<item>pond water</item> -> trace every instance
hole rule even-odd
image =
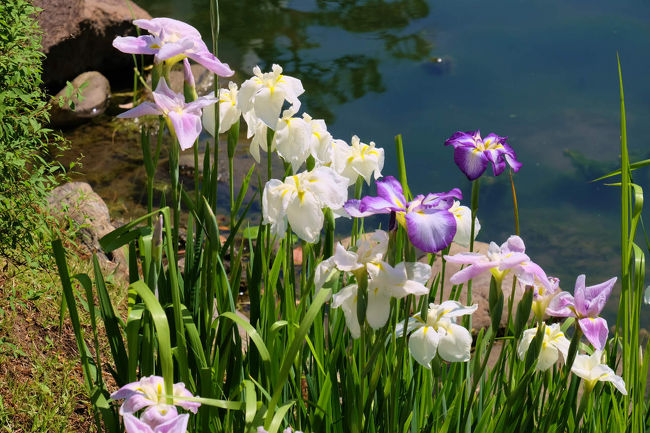
[[[306,90],[302,108],[316,118],[325,118],[332,136],[349,141],[355,133],[365,142],[374,141],[387,152],[384,175],[397,175],[394,136],[403,134],[409,183],[414,193],[439,192],[458,186],[469,200],[470,184],[453,163],[453,150],[443,146],[444,140],[457,130],[475,130],[507,136],[524,167],[516,175],[522,234],[531,257],[553,275],[560,277],[564,289],[572,291],[577,274],[587,273],[587,284],[594,284],[619,274],[619,190],[591,180],[615,168],[619,159],[619,109],[616,53],[620,54],[626,97],[628,138],[633,160],[649,158],[644,126],[650,118],[650,1],[641,0],[574,0],[505,0],[501,1],[349,0],[221,0],[220,58],[236,70],[239,81],[249,77],[255,64],[268,71],[274,62],[283,66],[286,74],[300,78]],[[507,174],[494,179],[488,170],[482,181],[479,216],[483,227],[478,240],[503,242],[514,230],[512,199]],[[208,0],[135,0],[153,16],[167,16],[189,22],[198,28],[210,44]],[[648,169],[635,175],[636,182],[648,187]],[[610,324],[618,302],[613,298],[608,305]]]

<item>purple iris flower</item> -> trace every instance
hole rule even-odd
[[[503,172],[508,163],[516,173],[519,170],[522,164],[516,160],[516,155],[514,151],[506,142],[507,137],[501,137],[492,133],[485,138],[481,138],[480,131],[472,132],[457,132],[444,142],[445,146],[452,145],[454,148],[454,161],[469,180],[474,180],[481,176],[491,162],[494,175],[497,176]]]
[[[605,346],[608,334],[608,326],[606,320],[599,316],[603,309],[610,295],[617,278],[615,277],[602,283],[592,286],[586,287],[585,282],[585,275],[581,275],[577,277],[575,286],[574,295],[564,291],[555,296],[546,309],[548,315],[558,317],[574,317],[578,318],[578,323],[585,336],[592,345],[598,350],[602,350]]]
[[[189,414],[177,415],[169,419],[169,420],[154,427],[146,423],[129,413],[125,413],[123,417],[124,425],[127,433],[175,433],[186,432],[189,418]]]
[[[187,57],[197,62],[216,74],[225,77],[232,76],[234,72],[228,65],[223,63],[209,51],[200,34],[194,27],[180,21],[168,18],[154,18],[150,20],[141,19],[132,21],[137,26],[148,31],[150,35],[142,35],[138,37],[116,37],[112,45],[122,52],[132,54],[153,54],[155,63],[166,61],[173,63]]]
[[[394,212],[397,220],[407,231],[408,236],[413,245],[425,252],[438,252],[447,247],[452,241],[456,232],[456,218],[449,210],[453,205],[454,199],[462,200],[462,192],[457,187],[446,193],[431,193],[426,195],[418,195],[411,201],[406,201],[401,184],[393,176],[388,176],[376,181],[378,197],[367,196],[359,200],[350,200],[345,203],[344,208],[352,217],[363,217],[378,214],[386,214]]]
[[[132,109],[118,115],[119,118],[130,118],[139,117],[145,115],[164,115],[168,123],[169,128],[173,131],[177,138],[181,149],[184,150],[191,148],[198,137],[202,129],[201,117],[202,113],[202,108],[217,102],[215,98],[208,96],[199,97],[195,101],[186,104],[183,94],[174,92],[168,87],[164,78],[161,78],[155,91],[152,93],[155,103],[149,102],[144,102]]]

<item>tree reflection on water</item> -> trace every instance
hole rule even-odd
[[[429,14],[430,8],[426,0],[316,0],[312,2],[291,2],[279,0],[220,0],[220,53],[231,66],[247,75],[252,72],[252,67],[257,64],[266,72],[275,63],[281,64],[286,74],[300,78],[306,90],[302,99],[313,116],[333,122],[336,105],[362,97],[371,92],[379,93],[385,90],[380,67],[382,61],[398,59],[421,61],[428,58],[432,49],[432,43],[423,32],[411,29],[413,21],[424,18]],[[189,4],[180,0],[145,0],[137,2],[153,14],[160,12],[170,15],[182,10],[185,19],[198,28],[208,41],[210,32],[209,3],[205,0],[194,0]],[[339,29],[346,33],[338,34],[332,29]],[[344,34],[354,34],[353,40]],[[325,28],[326,32],[318,31],[318,27]],[[317,55],[316,52],[336,53]],[[324,39],[314,35],[328,35]],[[364,34],[363,39],[359,40],[359,34]],[[240,58],[233,58],[235,52]]]

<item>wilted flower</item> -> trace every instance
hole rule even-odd
[[[410,336],[408,344],[409,350],[414,359],[424,367],[430,368],[430,363],[437,352],[443,360],[450,362],[464,362],[469,360],[472,338],[468,330],[461,326],[456,324],[456,318],[465,315],[472,314],[478,307],[478,303],[471,306],[464,306],[458,302],[449,300],[439,305],[429,304],[426,320],[424,320],[418,315],[409,320],[407,333],[415,330]],[[404,324],[401,324],[396,331],[399,336],[402,332]]]
[[[374,173],[375,180],[381,177],[381,173],[384,163],[384,152],[383,148],[376,148],[374,142],[367,144],[361,142],[358,136],[352,136],[350,145],[338,145],[333,153],[333,166],[337,172],[349,179],[349,185],[353,185],[359,176],[363,177],[367,184],[370,184],[371,177]]]
[[[506,142],[507,137],[501,137],[492,133],[483,139],[478,130],[474,132],[457,132],[445,141],[445,146],[450,145],[454,147],[454,161],[469,180],[474,180],[481,176],[490,162],[492,164],[494,176],[497,176],[502,173],[506,166],[506,162],[516,172],[520,169],[521,163],[516,160],[516,155],[514,151]]]
[[[446,193],[432,193],[425,195],[418,195],[408,203],[404,195],[401,184],[391,175],[376,181],[378,197],[367,196],[359,200],[349,200],[343,208],[353,217],[363,217],[376,214],[383,214],[395,212],[397,221],[406,228],[409,239],[415,246],[426,252],[437,252],[445,248],[451,243],[456,231],[456,217],[448,210],[452,207],[454,199],[462,199],[462,194],[459,189],[455,188]]]
[[[347,180],[328,167],[319,167],[309,172],[304,172],[286,178],[285,182],[275,179],[270,180],[265,186],[263,193],[263,216],[265,224],[271,224],[271,232],[276,235],[282,235],[286,230],[287,219],[296,235],[308,242],[313,243],[318,239],[324,220],[322,209],[328,207],[333,210],[341,207],[347,198]]]
[[[468,207],[460,205],[460,202],[455,200],[452,206],[449,210],[454,216],[456,219],[456,224],[457,230],[452,242],[467,248],[470,244],[472,221],[471,211]],[[479,220],[476,218],[474,222],[474,240],[479,233],[481,226]]]
[[[624,380],[619,376],[607,365],[601,363],[603,353],[599,350],[595,350],[591,356],[587,355],[577,355],[573,364],[571,371],[578,376],[585,380],[586,389],[591,391],[598,381],[611,382],[617,390],[619,390],[623,395],[627,395]]]
[[[542,344],[537,363],[536,370],[541,371],[545,371],[555,364],[559,357],[558,353],[562,354],[564,360],[566,361],[568,351],[570,344],[569,340],[565,337],[564,333],[560,330],[560,324],[553,324],[545,326]],[[530,345],[538,330],[538,327],[525,330],[517,348],[517,352],[520,359],[524,359]]]
[[[297,97],[305,91],[299,79],[287,76],[282,74],[282,68],[275,63],[272,67],[272,72],[262,73],[259,67],[255,66],[253,70],[255,76],[245,81],[241,86],[238,96],[237,102],[240,109],[243,113],[253,110],[254,114],[270,128],[275,129],[285,100],[291,104],[294,112],[298,111],[301,104]]]
[[[154,62],[159,63],[164,61],[172,64],[187,57],[197,62],[216,74],[225,77],[233,75],[234,71],[230,69],[228,65],[221,62],[210,52],[203,41],[199,32],[193,27],[180,21],[168,18],[154,18],[150,20],[142,19],[132,21],[136,26],[149,31],[150,35],[144,35],[137,37],[116,37],[113,42],[113,46],[124,53],[154,55]]]
[[[219,89],[219,97],[218,101],[219,111],[219,133],[225,133],[235,124],[240,117],[241,113],[236,104],[238,90],[237,85],[233,82],[229,82],[228,89],[223,88]],[[213,104],[204,109],[202,119],[205,130],[215,137],[215,129],[214,120],[215,114]]]
[[[167,397],[164,388],[164,379],[159,376],[142,377],[139,381],[125,385],[117,391],[111,394],[111,399],[116,400],[121,399],[125,399],[119,410],[120,415],[131,414],[145,408],[140,420],[153,429],[174,419],[178,416],[175,406],[179,406],[193,413],[197,412],[200,403],[184,400],[188,397],[193,397],[191,393],[186,389],[183,383],[173,384],[172,399],[171,405],[167,403]]]
[[[119,118],[130,118],[139,117],[145,115],[164,115],[167,121],[168,127],[177,138],[181,149],[184,150],[191,148],[198,137],[202,129],[201,118],[201,110],[205,107],[215,103],[217,99],[207,96],[201,97],[190,103],[186,103],[183,94],[174,92],[168,87],[164,78],[161,78],[155,91],[152,93],[155,103],[148,102],[144,102],[132,109],[118,115]]]
[[[450,282],[453,284],[460,284],[466,282],[484,272],[490,271],[497,281],[499,285],[507,273],[513,270],[519,279],[526,284],[532,284],[535,275],[545,275],[540,267],[531,261],[525,253],[525,246],[522,239],[518,236],[512,235],[500,247],[495,243],[491,241],[486,255],[481,253],[469,252],[461,253],[451,256],[447,255],[443,257],[450,263],[464,264],[471,265],[451,275]]]
[[[608,329],[607,323],[605,319],[599,316],[603,309],[610,295],[617,278],[615,277],[602,283],[592,286],[586,287],[585,282],[585,276],[584,274],[577,277],[574,292],[574,296],[567,292],[562,292],[553,298],[546,311],[549,315],[557,317],[574,317],[578,318],[578,323],[585,336],[594,347],[599,350],[603,349],[607,341]]]

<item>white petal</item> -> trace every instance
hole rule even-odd
[[[408,344],[409,350],[414,359],[420,364],[427,368],[430,368],[430,362],[436,356],[439,340],[439,336],[435,329],[429,326],[423,326],[415,331],[410,337]]]
[[[345,250],[339,241],[336,246],[334,256],[332,257],[333,261],[338,269],[342,271],[353,271],[359,269],[364,266],[358,262],[357,254],[353,252]]]
[[[442,335],[439,342],[438,351],[441,358],[449,362],[467,362],[470,358],[470,352],[472,340],[471,336],[468,330],[461,326],[454,324],[450,324],[446,329],[446,333]]]
[[[298,194],[287,206],[286,214],[292,229],[300,238],[310,243],[316,242],[323,226],[324,218],[320,205],[311,193],[305,192],[301,198]]]
[[[305,182],[305,187],[314,194],[323,205],[328,207],[333,210],[340,209],[347,200],[348,187],[346,179],[339,175],[329,167],[318,167],[311,171]]]
[[[390,297],[385,294],[381,289],[370,284],[368,288],[368,302],[366,314],[366,319],[371,327],[374,329],[379,329],[385,325],[390,315]]]
[[[358,286],[354,284],[346,287],[332,297],[332,308],[336,308],[341,307],[343,311],[348,328],[352,337],[356,339],[360,337],[360,328],[357,313],[357,296]]]
[[[277,124],[280,117],[281,110],[285,97],[284,91],[278,90],[272,91],[267,88],[262,88],[256,93],[253,104],[254,109],[256,116],[270,128],[275,130]]]

